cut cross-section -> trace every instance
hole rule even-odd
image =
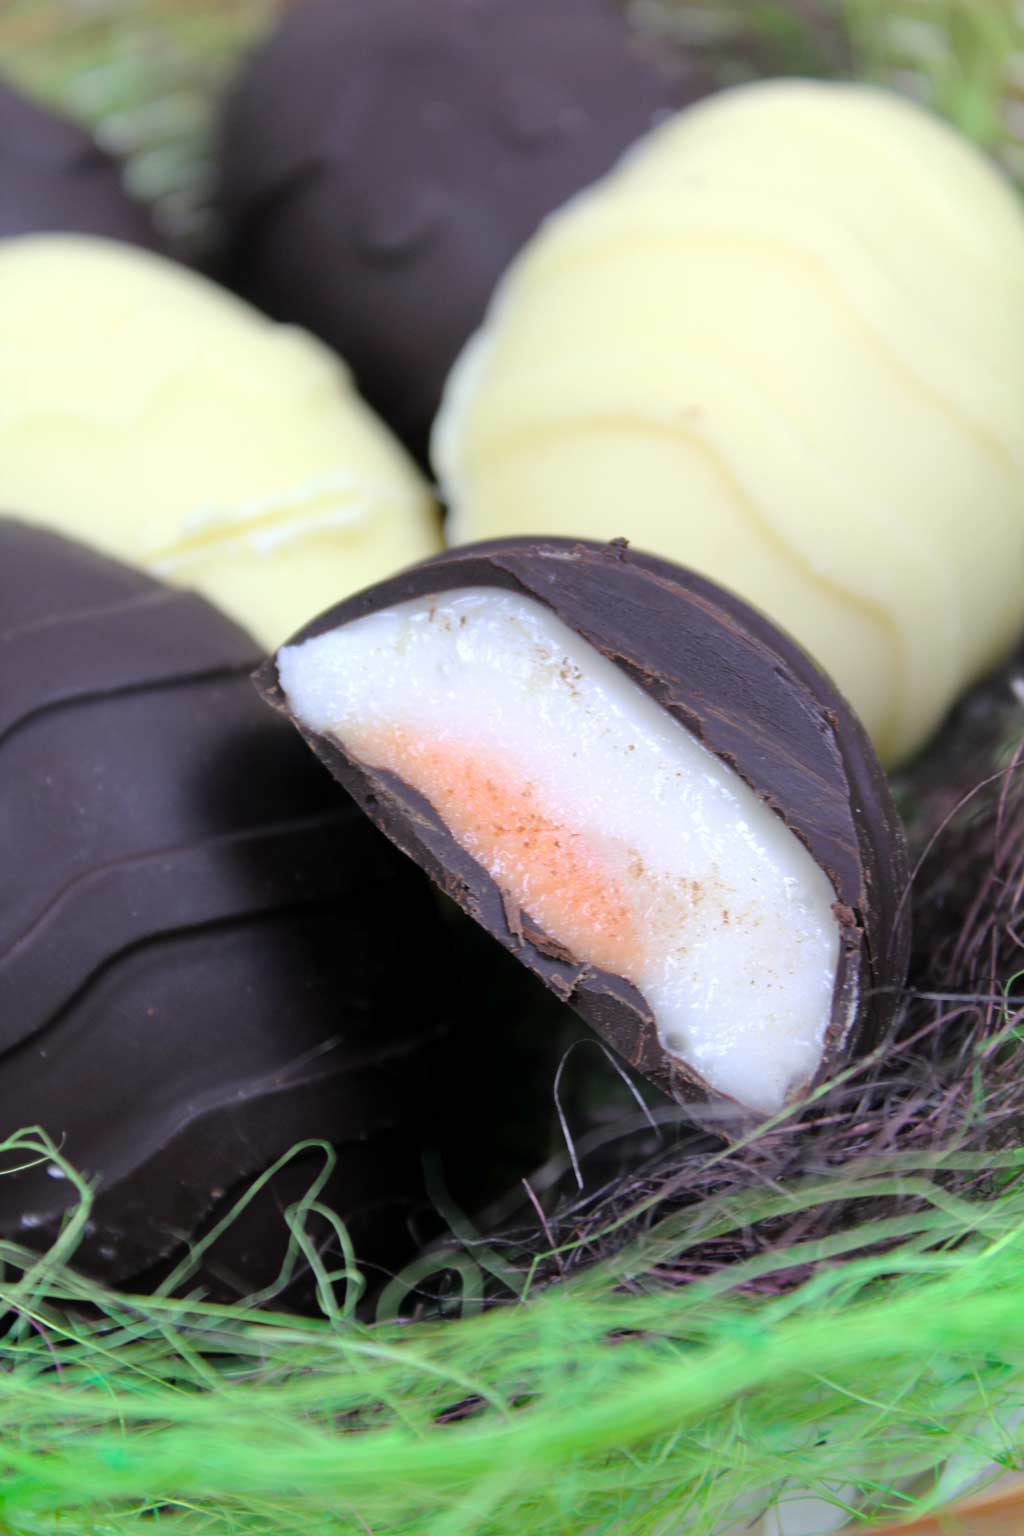
[[[762,1113],[776,1110],[819,1069],[833,1009],[841,942],[836,889],[804,844],[738,775],[606,657],[536,599],[496,588],[465,587],[382,608],[278,653],[278,676],[290,710],[306,730],[331,739],[356,761],[399,777],[428,801],[456,843],[476,860],[503,894],[511,925],[523,921],[580,963],[625,979],[642,994],[653,1014],[662,1049],[718,1092]]]

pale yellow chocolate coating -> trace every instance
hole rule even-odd
[[[326,606],[440,547],[439,519],[430,491],[409,458],[357,394],[344,363],[306,332],[274,323],[208,281],[154,255],[85,236],[40,236],[0,242],[0,507],[94,544],[175,583],[200,589],[272,648]]]
[[[927,738],[957,694],[1005,654],[1024,624],[1024,214],[1009,184],[956,133],[901,99],[863,86],[781,81],[724,92],[656,129],[606,178],[550,218],[503,279],[484,326],[456,364],[434,432],[434,462],[452,509],[452,542],[517,532],[617,536],[710,575],[771,614],[833,674],[889,763],[906,758]]]

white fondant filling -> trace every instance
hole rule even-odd
[[[791,1090],[812,1077],[821,1059],[838,964],[839,930],[831,882],[789,828],[730,770],[615,666],[538,602],[496,589],[457,590],[375,613],[278,654],[278,670],[290,707],[304,725],[335,738],[358,759],[396,771],[434,803],[460,841],[535,922],[576,956],[627,978],[648,1000],[665,1050],[693,1066],[711,1087],[760,1112],[777,1111]]]

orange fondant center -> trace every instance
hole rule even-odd
[[[441,816],[455,840],[485,868],[495,883],[547,933],[580,959],[618,975],[635,975],[641,956],[640,938],[626,897],[600,850],[543,803],[534,785],[494,757],[447,742],[426,740],[398,726],[371,728],[347,738],[346,745],[367,763],[392,771],[424,796]]]

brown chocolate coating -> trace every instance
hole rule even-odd
[[[861,725],[831,683],[796,643],[741,600],[694,573],[628,549],[624,542],[602,545],[555,538],[498,540],[450,551],[340,604],[298,634],[298,642],[400,602],[463,587],[494,586],[536,598],[611,661],[748,784],[806,846],[834,886],[841,941],[830,1028],[816,1082],[828,1077],[848,1055],[878,1039],[893,1013],[906,968],[910,932],[905,842],[888,785]],[[628,1062],[681,1102],[713,1096],[696,1073],[663,1050],[646,1000],[629,982],[579,961],[542,931],[526,912],[513,909],[490,877],[453,839],[433,808],[409,786],[350,757],[335,741],[299,726],[315,751],[391,839],[420,863],[438,884],[608,1040]],[[269,702],[288,712],[272,660],[257,679]]]
[[[0,1137],[39,1124],[98,1189],[78,1264],[118,1282],[172,1260],[215,1212],[298,1143],[323,1138],[338,1150],[338,1168],[324,1196],[353,1227],[360,1257],[386,1266],[404,1259],[411,1243],[405,1217],[422,1198],[420,1139],[440,1111],[444,1022],[423,1000],[442,995],[433,981],[444,947],[437,905],[428,885],[343,797],[286,726],[263,709],[249,678],[261,654],[249,637],[205,602],[45,531],[7,519],[0,522],[0,1020]],[[281,1207],[313,1180],[324,1154],[312,1152],[259,1200],[207,1276],[222,1292],[246,1291],[272,1280],[288,1238]],[[0,1235],[40,1246],[51,1241],[72,1198],[69,1185],[40,1167],[0,1177]]]
[[[361,392],[421,457],[445,378],[461,347],[480,322],[497,279],[546,214],[607,171],[622,152],[660,117],[707,89],[695,74],[665,74],[665,50],[648,48],[630,32],[614,0],[303,0],[254,58],[227,105],[220,158],[220,195],[226,220],[225,280],[275,316],[304,325],[327,340],[353,367]]]
[[[0,237],[67,231],[96,235],[156,249],[161,244],[146,210],[124,192],[119,164],[103,151],[81,127],[41,107],[0,81]]]

